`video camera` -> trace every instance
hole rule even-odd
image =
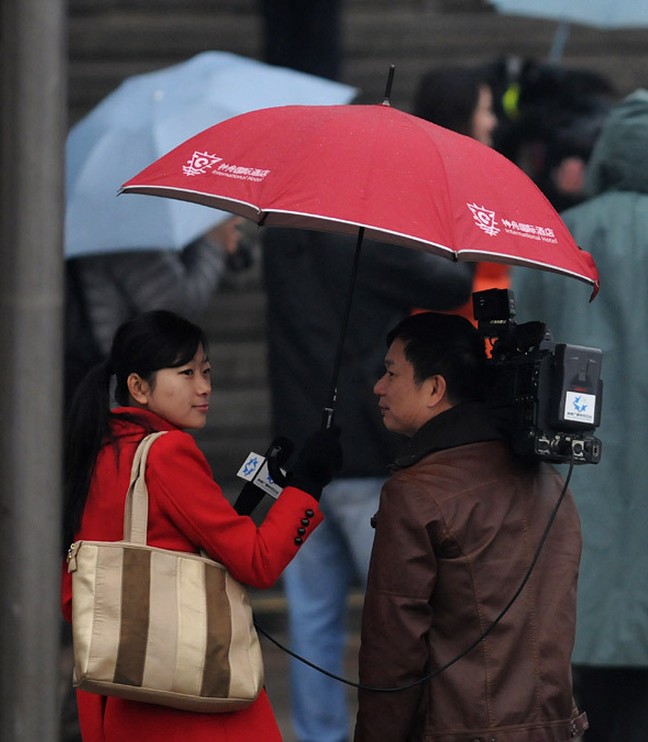
[[[602,353],[600,349],[553,342],[550,332],[542,322],[514,323],[515,307],[513,291],[493,289],[473,293],[474,314],[480,334],[492,341],[491,357],[487,365],[486,402],[510,434],[511,446],[517,455],[555,463],[599,463],[603,444],[592,433],[600,423],[602,396],[602,382],[600,376]]]

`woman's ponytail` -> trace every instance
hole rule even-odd
[[[81,382],[75,394],[67,417],[64,441],[63,482],[64,501],[63,508],[63,547],[66,552],[79,528],[96,459],[103,441],[109,433],[110,405],[110,390],[112,374],[112,366],[110,360],[105,360],[91,369]]]

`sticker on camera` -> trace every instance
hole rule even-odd
[[[593,425],[595,420],[595,416],[596,396],[582,392],[566,391],[564,419],[570,421]]]

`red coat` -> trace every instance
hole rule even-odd
[[[226,566],[232,575],[242,583],[258,588],[270,587],[299,549],[294,539],[306,516],[309,521],[304,540],[322,520],[318,502],[312,496],[288,486],[270,509],[262,525],[257,527],[249,517],[237,515],[213,479],[208,463],[191,436],[155,415],[139,410],[129,410],[145,415],[154,429],[171,431],[155,442],[150,450],[146,472],[149,495],[148,542],[154,546],[190,552],[205,551]],[[160,742],[208,742],[272,742],[281,738],[270,704],[264,691],[253,705],[240,711],[222,714],[205,714],[180,711],[160,706],[104,697],[79,691],[77,695],[80,721],[84,742]],[[124,504],[135,450],[145,431],[133,422],[118,426],[119,440],[118,455],[110,444],[101,448],[77,539],[118,540],[122,538]],[[71,578],[64,569],[62,588],[62,606],[64,617],[71,621]]]

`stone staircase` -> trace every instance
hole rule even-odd
[[[498,15],[485,0],[343,0],[343,44],[345,55],[342,80],[361,89],[361,102],[381,102],[389,64],[397,67],[392,103],[407,110],[417,77],[428,67],[450,63],[480,63],[504,54],[516,54],[541,60],[547,56],[557,26],[556,22]],[[262,31],[256,0],[69,0],[69,99],[70,123],[76,121],[127,76],[173,64],[204,50],[219,49],[259,59]],[[644,84],[648,55],[648,29],[637,29],[602,32],[582,26],[573,26],[562,62],[609,74],[623,93]]]

